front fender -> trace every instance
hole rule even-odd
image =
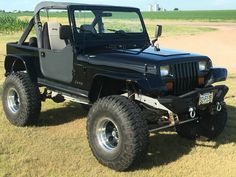
[[[150,88],[150,86],[148,82],[146,77],[144,76],[136,76],[125,74],[96,74],[93,79],[93,83],[92,85],[98,80],[106,78],[104,79],[110,79],[116,81],[123,81],[127,82],[129,81],[133,82],[137,87],[138,85],[138,88],[145,90],[149,90]]]
[[[152,75],[148,76],[149,75],[135,74],[129,74],[131,75],[124,73],[110,73],[108,74],[98,74],[94,76],[93,81],[91,88],[95,87],[97,83],[96,81],[106,78],[110,79],[113,81],[117,82],[121,81],[128,82],[132,82],[137,90],[141,92],[140,93],[149,95],[161,93],[165,90],[166,92],[165,87],[158,77]],[[110,84],[112,84],[111,82]]]
[[[228,74],[227,69],[223,68],[211,68],[207,79],[206,86],[209,86],[213,84],[214,83],[224,81],[227,79]]]

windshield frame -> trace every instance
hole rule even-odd
[[[132,12],[136,13],[140,21],[140,23],[143,29],[143,32],[137,33],[125,33],[131,37],[129,38],[136,38],[138,42],[138,40],[142,40],[144,43],[148,43],[150,41],[145,24],[141,13],[139,9],[138,8],[126,7],[109,6],[95,5],[70,5],[72,6],[68,6],[68,8],[70,16],[70,20],[75,40],[74,38],[74,40],[76,45],[78,46],[85,45],[85,38],[81,45],[81,40],[79,43],[79,37],[80,33],[78,33],[76,25],[76,22],[75,11],[96,11],[96,10],[120,12]],[[103,42],[104,44],[106,40],[112,37],[113,44],[115,42],[120,43],[120,38],[121,36],[114,33],[101,33],[98,35],[102,35],[104,38],[102,43],[102,38],[100,42],[99,40],[100,39],[93,36],[92,38],[91,36],[93,35],[83,35],[89,38],[87,39],[86,40],[86,41],[90,40],[95,40],[102,45]]]

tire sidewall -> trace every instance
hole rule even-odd
[[[204,115],[200,121],[200,134],[203,136],[208,138],[209,140],[214,139],[220,135],[223,131],[226,125],[228,117],[226,106],[224,106],[221,111],[213,115],[207,114],[205,116]],[[214,130],[212,130],[212,127],[214,127]]]
[[[98,100],[92,107],[89,112],[87,123],[87,134],[89,145],[93,153],[93,154],[100,163],[108,167],[117,171],[122,171],[126,170],[136,163],[141,162],[139,161],[145,157],[148,145],[149,135],[148,126],[146,122],[142,116],[142,112],[138,105],[134,102],[125,97],[118,95],[113,95],[111,96],[105,97]],[[98,125],[103,122],[107,118],[115,125],[119,132],[119,140],[117,149],[113,152],[104,150],[102,146],[98,143],[97,136],[96,125],[99,120],[101,121]],[[100,129],[105,127],[99,127]]]
[[[19,118],[21,114],[22,110],[26,109],[25,108],[24,100],[26,99],[24,92],[20,87],[20,85],[18,85],[11,79],[5,83],[3,90],[2,101],[3,99],[3,108],[7,118],[13,124],[15,124],[20,121]],[[18,94],[20,101],[19,110],[15,113],[12,112],[9,108],[8,102],[7,99],[8,93],[10,90],[11,89],[15,89]]]
[[[90,139],[92,144],[94,145],[93,148],[97,155],[103,158],[105,157],[107,161],[114,161],[121,156],[121,153],[125,151],[123,151],[125,138],[124,137],[125,127],[121,127],[122,123],[122,120],[119,115],[115,112],[108,111],[109,108],[105,109],[99,110],[97,112],[93,114],[93,118],[91,118],[91,120],[89,124],[89,131],[91,132],[89,136]],[[112,120],[116,125],[118,129],[119,135],[119,143],[117,147],[112,152],[108,152],[103,149],[99,143],[97,137],[96,132],[96,128],[97,124],[101,118],[106,117]]]
[[[41,108],[41,104],[40,93],[39,89],[30,79],[28,74],[23,72],[18,72],[8,75],[3,85],[3,92],[2,97],[3,109],[5,113],[6,117],[13,125],[22,127],[25,126],[29,126],[35,124],[38,119],[40,112]],[[8,99],[7,101],[8,93],[10,89],[14,89],[17,93],[19,97],[20,101],[19,110],[15,113],[11,111],[8,105]]]

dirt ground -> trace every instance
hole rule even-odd
[[[175,25],[198,26],[205,26],[219,29],[213,32],[209,32],[197,35],[189,36],[191,35],[185,36],[176,36],[166,37],[160,38],[159,42],[160,46],[166,48],[170,48],[203,54],[209,56],[212,60],[215,67],[226,67],[230,73],[236,73],[236,23],[223,23],[191,22],[174,22],[170,21],[170,22],[163,21],[158,24],[167,25],[171,24]]]

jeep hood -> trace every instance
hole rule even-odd
[[[160,49],[160,51],[157,50],[153,47],[147,47],[149,48],[141,49],[114,49],[104,50],[94,51],[93,53],[89,54],[89,62],[92,64],[97,65],[101,65],[105,66],[118,68],[123,69],[129,69],[143,72],[146,65],[149,66],[157,67],[162,64],[166,64],[176,62],[193,61],[206,60],[210,59],[208,57],[190,53],[186,52],[179,51],[167,49]]]
[[[182,55],[187,55],[191,54],[186,52],[174,50],[168,49],[161,49],[159,50],[154,47],[147,47],[149,48],[143,50],[137,49],[132,49],[124,51],[126,52],[131,52],[135,53],[136,52],[140,52],[140,54],[146,54],[163,57],[177,56]]]

